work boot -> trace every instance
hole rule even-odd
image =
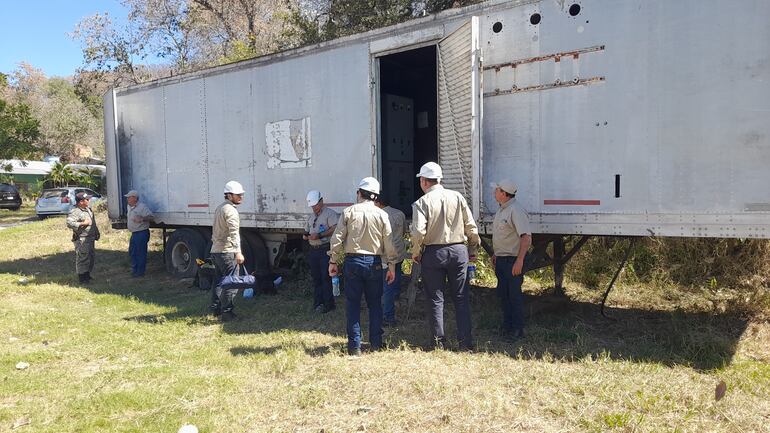
[[[92,279],[90,275],[90,272],[87,272],[83,275],[85,275],[85,282],[90,282]]]
[[[83,274],[78,274],[78,278],[80,283],[84,283],[88,282],[88,280],[86,276],[86,273],[81,273]]]

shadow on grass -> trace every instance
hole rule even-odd
[[[605,358],[635,362],[659,363],[667,366],[684,365],[701,370],[720,368],[729,363],[734,355],[737,343],[748,325],[747,320],[732,316],[697,312],[669,311],[611,307],[606,310],[614,320],[602,318],[597,304],[559,300],[546,296],[528,298],[527,337],[517,341],[508,341],[498,336],[496,330],[500,319],[494,289],[474,287],[472,303],[475,339],[478,351],[537,359],[557,359],[567,361]],[[208,292],[190,288],[191,280],[176,280],[166,274],[159,251],[150,252],[147,277],[138,279],[130,278],[128,254],[114,251],[97,250],[93,282],[86,286],[79,284],[74,273],[74,253],[62,253],[35,258],[0,263],[0,273],[33,275],[36,283],[52,283],[86,288],[94,293],[126,296],[150,304],[174,309],[166,314],[148,314],[123,318],[132,321],[161,325],[167,321],[182,320],[193,326],[219,323],[214,317],[206,314],[210,296]],[[313,314],[306,280],[298,280],[293,276],[284,276],[285,283],[277,296],[260,295],[250,299],[237,298],[238,320],[221,324],[225,332],[235,334],[282,332],[305,332],[325,334],[345,340],[344,297],[338,299],[338,309],[328,314]],[[385,339],[391,347],[426,349],[431,344],[425,320],[424,303],[418,300],[409,320],[396,327],[385,329]],[[239,347],[230,350],[235,357],[255,353],[273,353],[282,347]],[[446,305],[445,317],[446,335],[450,339],[455,336],[453,307]],[[333,345],[304,349],[310,356],[321,356],[339,349]],[[368,311],[364,310],[362,327],[366,338]],[[398,306],[399,313],[406,309],[403,303]]]
[[[271,355],[288,350],[286,346],[272,346],[268,347],[254,346],[237,346],[230,349],[230,352],[235,356],[248,356],[261,354],[262,355]],[[324,346],[309,347],[302,345],[301,347],[307,355],[314,357],[318,357],[333,353],[342,353],[344,346],[343,344],[332,344]]]

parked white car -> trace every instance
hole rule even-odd
[[[44,189],[36,202],[35,207],[36,213],[39,219],[44,219],[49,216],[56,215],[67,215],[71,209],[75,206],[75,195],[81,192],[84,192],[93,197],[89,203],[89,207],[93,207],[102,199],[101,195],[88,188],[74,186],[57,188]]]

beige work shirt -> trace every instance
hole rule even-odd
[[[130,232],[136,232],[149,229],[150,224],[149,219],[153,218],[153,214],[145,204],[141,202],[137,202],[136,206],[127,206],[127,227]],[[140,218],[139,222],[134,221],[135,218]]]
[[[339,214],[325,205],[317,216],[314,212],[309,218],[306,223],[306,232],[310,234],[318,234],[323,231],[319,229],[323,224],[325,231],[336,225],[339,219]],[[308,241],[311,246],[319,246],[329,242],[331,237],[329,236],[314,240],[310,239]]]
[[[87,207],[83,209],[76,206],[69,211],[66,221],[66,226],[73,231],[72,240],[86,239],[90,238],[96,240],[100,239],[100,233],[97,225],[95,216],[91,209]],[[84,222],[88,218],[90,218],[91,224],[87,226],[80,226],[80,223]]]
[[[495,256],[518,256],[519,252],[521,235],[531,234],[528,214],[513,197],[501,205],[495,215],[492,228],[493,234],[493,248]]]
[[[396,250],[397,256],[397,263],[403,261],[408,257],[406,250],[404,237],[405,231],[405,222],[406,218],[404,213],[398,209],[388,206],[381,209],[386,212],[388,216],[391,228],[391,239]]]
[[[230,200],[226,200],[215,209],[212,231],[212,242],[211,253],[237,253],[241,252],[241,247],[239,229],[240,222],[239,219],[239,214],[234,204]]]
[[[480,244],[478,229],[466,200],[461,194],[456,191],[445,189],[442,185],[438,184],[433,186],[419,199],[413,205],[412,224],[411,228],[412,256],[421,255],[424,247],[430,245],[445,245],[467,242],[469,255],[475,255]]]
[[[344,209],[331,238],[331,248],[328,254],[334,262],[341,263],[345,254],[358,254],[381,255],[388,265],[397,263],[397,254],[390,236],[391,230],[387,213],[378,207],[371,201],[365,201],[348,207]]]

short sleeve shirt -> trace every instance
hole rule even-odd
[[[134,221],[134,218],[143,218],[152,217],[153,215],[147,206],[143,202],[139,202],[134,206],[128,206],[127,219],[127,227],[130,232],[136,232],[149,229],[150,223],[149,221],[142,221],[138,222]]]
[[[311,214],[306,223],[306,232],[310,234],[317,234],[327,230],[337,224],[339,219],[339,214],[325,205],[317,216],[315,213]],[[330,236],[314,240],[308,240],[309,244],[313,246],[318,246],[330,242]],[[323,230],[321,230],[321,226],[323,226]]]
[[[506,202],[502,204],[495,215],[492,228],[493,234],[493,249],[496,256],[517,256],[520,245],[520,237],[525,234],[531,234],[528,213],[516,202],[515,198],[511,198]]]

